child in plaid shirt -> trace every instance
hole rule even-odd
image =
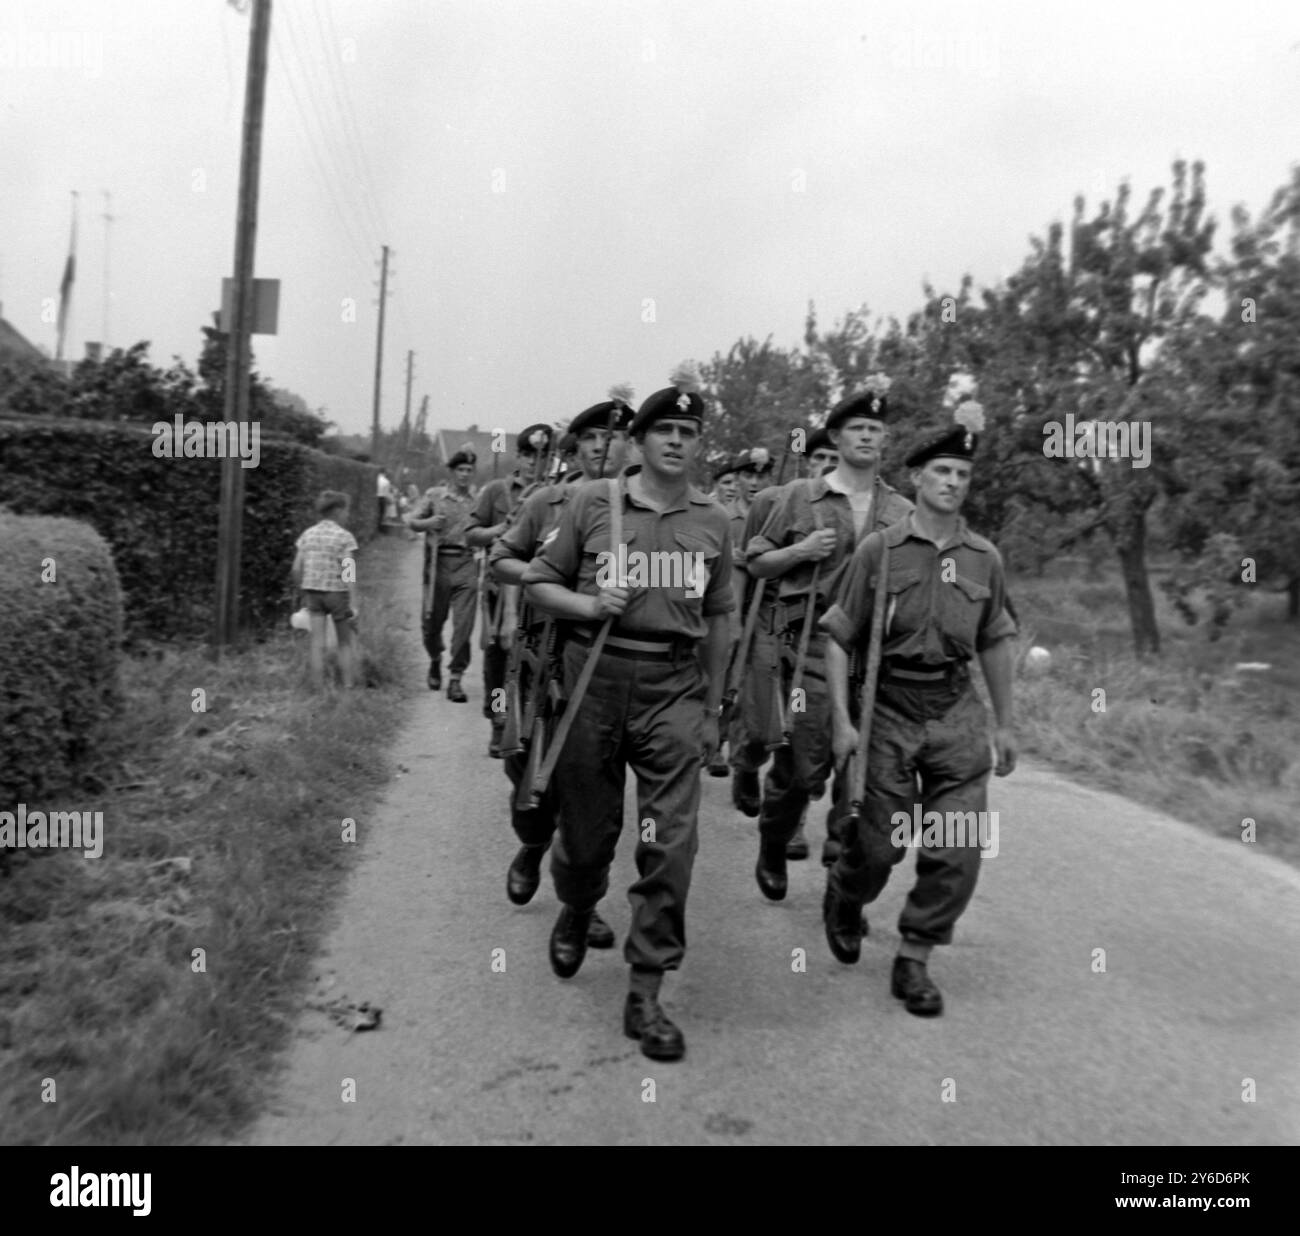
[[[317,498],[316,509],[322,518],[299,537],[292,571],[295,584],[301,589],[310,620],[310,668],[313,687],[323,687],[327,616],[333,617],[338,640],[339,662],[343,686],[350,689],[356,681],[355,618],[355,557],[358,547],[353,535],[337,521],[346,518],[350,503],[347,494],[326,489]]]

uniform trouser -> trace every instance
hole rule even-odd
[[[536,809],[521,809],[516,806],[517,791],[529,757],[529,751],[504,756],[505,771],[511,785],[510,806],[512,827],[521,843],[527,845],[542,845],[550,843],[556,829],[556,820],[553,789],[549,788],[541,797]],[[520,665],[519,684],[520,716],[525,709],[530,689],[530,678],[527,666]],[[544,726],[545,742],[550,743],[555,726],[547,722]]]
[[[734,769],[757,772],[769,759],[769,737],[774,741],[781,736],[774,733],[775,697],[779,689],[779,645],[770,628],[771,610],[759,614],[752,640],[748,664],[743,668],[739,695],[729,734],[731,763]]]
[[[935,689],[882,684],[877,694],[869,746],[863,817],[856,843],[845,847],[829,879],[843,896],[866,904],[875,900],[886,884],[893,867],[906,856],[899,829],[906,819],[906,837],[911,837],[917,802],[923,813],[939,812],[944,824],[957,821],[949,813],[983,813],[986,809],[988,775],[992,764],[987,713],[967,675],[952,686]],[[917,879],[898,921],[903,939],[926,944],[950,944],[955,923],[973,895],[981,857],[977,830],[963,814],[960,829],[935,831],[927,845],[923,832],[917,856]]]
[[[804,696],[799,700],[792,699],[794,668],[797,655],[797,631],[793,639],[776,642],[781,664],[780,684],[791,732],[790,744],[777,748],[765,778],[759,829],[763,842],[782,846],[793,837],[809,801],[824,797],[827,782],[834,776],[835,783],[828,825],[830,836],[837,837],[845,806],[835,770],[831,741],[831,709],[825,674],[826,634],[814,632],[810,637],[801,688]]]
[[[424,645],[431,661],[439,662],[444,651],[443,630],[450,610],[453,624],[451,647],[450,675],[459,676],[468,667],[471,654],[471,640],[475,618],[476,570],[473,556],[438,554],[431,612],[423,622]],[[426,547],[422,580],[427,590],[430,568],[430,555]]]
[[[636,659],[606,654],[600,658],[555,770],[553,783],[559,822],[551,868],[558,900],[580,911],[592,910],[604,895],[622,824],[625,775],[629,764],[637,780],[637,839],[635,859],[639,877],[627,892],[633,915],[623,955],[630,965],[651,970],[676,970],[686,949],[685,910],[696,849],[703,729],[704,677],[693,650],[669,660]],[[570,697],[588,650],[572,644],[564,652],[566,693]]]

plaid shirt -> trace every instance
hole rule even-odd
[[[359,546],[349,531],[328,518],[319,522],[308,529],[299,537],[296,546],[303,558],[302,590],[334,592],[348,591],[352,585],[342,582],[342,562],[345,557],[355,555]]]

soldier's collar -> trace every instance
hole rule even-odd
[[[894,548],[913,537],[932,545],[936,544],[916,528],[914,517],[914,509],[884,532],[887,546]],[[957,525],[953,535],[943,548],[948,548],[961,544],[978,551],[982,548],[975,536],[970,530],[960,513],[957,517]]]

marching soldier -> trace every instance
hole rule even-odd
[[[430,690],[441,690],[441,658],[444,647],[442,633],[450,609],[453,626],[447,695],[454,703],[467,700],[460,680],[470,661],[477,592],[473,555],[466,541],[466,529],[477,495],[471,484],[477,459],[472,449],[466,445],[447,461],[453,485],[431,487],[409,522],[412,530],[434,534],[425,538],[423,576],[422,635],[430,660],[427,681]]]
[[[780,709],[773,696],[779,691],[780,667],[779,645],[774,631],[775,589],[766,586],[768,581],[749,578],[747,570],[744,577],[751,586],[749,593],[737,592],[745,597],[744,612],[748,612],[754,586],[763,589],[730,738],[733,806],[744,815],[754,819],[760,814],[761,796],[759,773],[780,741]],[[818,477],[838,464],[838,454],[825,427],[817,429],[807,440],[804,449],[811,477]],[[768,487],[756,493],[745,521],[740,553],[760,531],[785,487]],[[810,852],[804,832],[805,809],[785,851],[789,860],[805,860]]]
[[[738,602],[744,595],[749,579],[743,565],[744,535],[747,516],[762,480],[770,476],[774,460],[764,447],[754,447],[714,471],[715,483],[733,477],[736,483],[734,497],[720,503],[729,515],[733,557],[733,596],[738,603],[731,626],[731,647],[728,658],[735,655],[735,647],[740,638],[743,614]],[[727,777],[730,767],[720,748],[708,769],[711,776]],[[726,742],[730,735],[724,734],[721,739]]]
[[[825,634],[815,622],[829,607],[837,576],[859,540],[873,529],[887,527],[909,512],[912,504],[884,482],[878,473],[888,433],[887,379],[875,378],[863,392],[846,396],[829,414],[825,427],[841,458],[829,475],[799,480],[787,486],[762,531],[746,546],[750,572],[757,578],[780,578],[775,626],[781,644],[782,698],[787,714],[788,744],[778,748],[765,779],[759,826],[760,850],[755,872],[760,891],[771,900],[783,900],[787,890],[786,852],[810,799],[820,799],[833,772],[829,707],[824,672]],[[838,805],[832,808],[828,834],[837,827]],[[828,835],[827,850],[835,850],[833,835]]]
[[[918,846],[917,879],[898,921],[902,942],[891,973],[891,991],[913,1015],[934,1016],[943,1012],[942,995],[926,970],[932,947],[951,942],[954,925],[974,891],[983,843],[988,844],[985,810],[990,766],[1002,777],[1015,769],[1016,747],[1012,729],[1012,641],[1017,626],[1007,606],[1002,561],[993,544],[969,530],[959,512],[968,493],[982,415],[979,406],[968,402],[957,409],[958,427],[915,450],[906,460],[916,495],[915,511],[858,546],[832,608],[822,622],[833,638],[826,657],[832,704],[834,754],[845,760],[858,742],[849,711],[849,655],[867,650],[877,583],[884,576],[879,675],[871,716],[865,785],[848,789],[864,805],[860,824],[828,874],[823,913],[830,951],[843,963],[856,963],[867,927],[861,909],[880,895],[893,867],[904,858],[906,836]],[[972,685],[969,662],[978,655],[996,718],[991,759],[987,713]],[[910,829],[914,820],[925,821],[925,831]],[[962,822],[961,837],[955,835],[954,820]]]
[[[574,418],[559,448],[569,439],[580,469],[558,482],[535,491],[524,501],[508,529],[494,543],[488,560],[495,579],[504,584],[520,584],[527,566],[559,524],[560,517],[581,483],[618,475],[624,466],[628,426],[634,413],[628,403],[632,396],[631,387],[615,387],[610,391],[611,399],[590,407]],[[529,759],[527,750],[505,753],[505,769],[511,784],[511,820],[521,845],[507,872],[507,896],[514,905],[528,904],[540,884],[540,866],[556,829],[553,791],[544,795],[536,808],[520,808],[516,796]],[[518,698],[527,698],[540,687],[528,665],[537,665],[539,674],[546,669],[540,662],[551,651],[543,646],[542,629],[546,625],[525,615],[520,625],[526,632],[528,656],[519,655]],[[589,947],[612,948],[615,941],[612,930],[593,909],[587,937]],[[546,701],[538,699],[535,706],[544,710]],[[531,736],[520,735],[525,743]]]
[[[674,373],[671,386],[648,397],[629,426],[643,461],[616,481],[585,484],[567,505],[556,533],[523,575],[530,600],[574,625],[563,655],[570,731],[554,768],[559,824],[550,867],[562,909],[550,938],[550,964],[559,977],[572,977],[583,963],[591,911],[605,892],[622,821],[626,765],[636,774],[638,798],[637,880],[628,891],[633,914],[624,952],[631,969],[623,1029],[651,1059],[676,1060],[685,1052],[684,1036],[658,1004],[663,974],[678,967],[685,951],[685,907],[696,850],[700,768],[716,750],[731,609],[731,549],[725,512],[688,482],[699,448],[704,409],[696,376],[684,367]],[[646,579],[646,563],[677,563],[678,575]],[[584,695],[574,696],[580,679],[589,687]]]
[[[492,480],[483,486],[469,521],[466,536],[470,547],[487,549],[507,528],[509,518],[519,506],[525,491],[534,480],[540,456],[549,454],[554,431],[549,425],[539,423],[530,426],[517,436],[516,467],[508,476]],[[500,713],[491,710],[495,691],[503,690],[508,652],[502,637],[506,622],[504,590],[485,572],[480,582],[484,628],[480,640],[484,655],[484,716],[493,724],[488,755],[500,759],[500,742],[504,721]]]

